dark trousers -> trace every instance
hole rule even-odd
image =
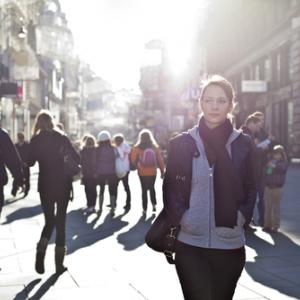
[[[157,204],[156,198],[155,185],[156,175],[152,176],[139,176],[141,184],[142,190],[142,206],[144,211],[148,210],[147,209],[148,199],[147,193],[149,189],[150,193],[150,199],[153,206]]]
[[[117,192],[118,180],[117,176],[114,174],[106,174],[104,175],[99,175],[98,178],[98,183],[100,186],[100,196],[103,196],[105,191],[105,186],[107,182],[109,188],[109,192],[110,196],[117,196]]]
[[[87,206],[89,207],[93,207],[96,205],[97,193],[97,183],[95,179],[93,178],[84,178],[84,183],[85,191],[87,202]]]
[[[23,175],[25,188],[24,192],[26,196],[27,195],[30,189],[30,168],[28,167],[23,167]],[[17,186],[15,180],[13,180],[13,184],[11,194],[15,196],[17,192],[18,188],[18,184]]]
[[[65,197],[60,197],[60,199],[53,199],[53,196],[49,196],[49,193],[45,192],[40,192],[41,203],[45,219],[45,225],[42,231],[41,237],[43,237],[49,240],[51,237],[54,227],[56,228],[56,246],[65,246],[65,233],[66,213],[69,200],[67,196]],[[56,207],[56,213],[55,210],[55,205]]]
[[[129,172],[127,172],[126,176],[125,176],[122,178],[118,180],[118,184],[121,180],[122,181],[123,186],[126,193],[126,206],[130,206],[131,204],[131,193],[129,185]]]
[[[176,253],[175,260],[176,268],[183,292],[185,300],[231,300],[233,297],[237,282],[245,265],[245,249],[243,248],[233,250],[211,249],[201,248],[192,246],[179,242],[176,244]]]
[[[2,185],[0,185],[0,214],[1,216],[2,209],[4,205],[4,186]]]

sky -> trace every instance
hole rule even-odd
[[[145,43],[152,39],[162,39],[169,48],[170,59],[175,71],[179,71],[184,67],[189,51],[189,47],[199,25],[200,6],[203,0],[90,0],[60,0],[62,11],[65,12],[69,27],[73,33],[75,44],[75,52],[86,62],[90,64],[94,72],[112,84],[114,88],[130,88],[137,89],[139,78],[139,70],[145,59]]]

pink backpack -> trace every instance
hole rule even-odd
[[[151,148],[148,148],[144,150],[142,155],[140,155],[139,162],[142,167],[157,167],[157,160],[155,151]]]

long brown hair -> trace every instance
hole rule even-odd
[[[158,147],[158,145],[152,133],[149,129],[142,129],[139,133],[138,140],[136,144],[134,145],[137,146],[144,145]]]
[[[36,117],[35,122],[33,128],[33,134],[34,136],[38,134],[42,130],[50,131],[54,129],[54,125],[53,118],[51,114],[48,110],[41,110]]]
[[[96,145],[96,140],[94,136],[90,134],[87,134],[83,137],[81,147],[82,149],[87,148],[95,147]]]

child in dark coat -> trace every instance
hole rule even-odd
[[[264,224],[264,231],[270,231],[277,232],[280,226],[280,203],[282,188],[284,184],[288,165],[286,155],[284,149],[281,145],[276,145],[271,152],[266,166],[265,173],[265,196],[264,203],[265,207]]]

